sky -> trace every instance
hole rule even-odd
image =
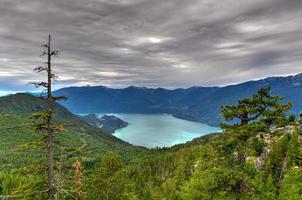
[[[60,50],[60,55],[54,58],[53,67],[60,78],[55,84],[55,89],[70,86],[101,85],[111,87],[126,87],[130,85],[152,87],[161,87],[172,88],[196,86],[219,86],[272,76],[288,75],[302,72],[302,0],[228,0],[219,1],[207,0],[50,0],[0,0],[0,95],[7,92],[30,91],[34,88],[27,83],[44,80],[44,75],[33,72],[33,68],[42,65],[46,58],[40,56],[43,44],[47,41],[48,33],[52,35],[52,44],[55,50]]]

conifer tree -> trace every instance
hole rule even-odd
[[[277,125],[285,121],[285,112],[291,108],[291,103],[283,104],[282,105],[279,101],[283,98],[279,96],[274,96],[270,95],[270,89],[271,88],[267,87],[262,88],[250,98],[246,98],[241,100],[235,105],[225,105],[221,107],[221,112],[226,121],[235,120],[239,120],[239,124],[228,125],[226,124],[222,124],[222,128],[231,129],[238,133],[236,136],[240,143],[245,143],[252,136],[252,132],[257,132],[257,130],[265,128],[270,128],[273,124]],[[243,149],[243,151],[238,151],[238,161],[245,162],[246,153]]]
[[[67,98],[63,96],[59,96],[55,97],[52,94],[52,80],[59,78],[53,73],[51,60],[53,56],[57,56],[60,51],[52,50],[51,45],[51,35],[49,35],[47,44],[42,45],[46,50],[41,51],[43,52],[41,56],[47,56],[46,66],[40,66],[35,68],[34,70],[39,73],[42,72],[46,72],[47,76],[47,82],[33,83],[37,87],[41,87],[45,88],[47,95],[42,97],[47,99],[47,107],[44,111],[38,112],[33,114],[33,118],[39,122],[35,124],[35,130],[39,132],[46,132],[47,134],[45,138],[45,146],[47,150],[47,182],[48,200],[52,200],[56,199],[57,193],[54,180],[55,175],[54,168],[55,170],[54,151],[54,133],[64,131],[64,126],[59,124],[55,124],[53,120],[53,102],[59,100]]]
[[[226,121],[232,120],[236,123],[231,125],[226,124],[222,124],[222,128],[225,128],[229,134],[228,135],[231,139],[235,141],[236,148],[237,152],[237,160],[239,165],[242,165],[243,169],[246,159],[247,147],[247,143],[250,138],[255,135],[261,131],[266,131],[273,125],[277,125],[281,124],[286,120],[285,116],[285,112],[291,108],[291,103],[283,104],[282,105],[279,101],[283,98],[279,96],[274,96],[270,95],[270,87],[265,87],[258,90],[258,92],[253,95],[252,98],[247,98],[239,100],[238,104],[234,105],[225,105],[221,107],[221,112]],[[245,183],[243,179],[237,181],[237,191],[241,192],[245,191],[246,187]]]

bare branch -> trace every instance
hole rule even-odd
[[[39,83],[35,82],[30,83],[28,84],[34,85],[37,89],[39,87],[43,87],[47,88],[48,84],[45,82],[37,82]]]
[[[54,50],[56,51],[53,51],[49,54],[52,56],[58,56],[59,52],[60,51]]]
[[[43,47],[48,48],[48,45],[47,44],[44,44],[40,46]]]
[[[47,71],[47,67],[43,66],[39,66],[39,67],[34,68],[34,71],[38,72]]]
[[[57,75],[52,73],[50,76],[51,76],[51,79],[56,80],[60,79],[59,78]]]
[[[47,52],[43,51],[42,50],[42,54],[39,56],[41,57],[47,54]]]
[[[44,82],[40,82],[39,84],[38,82],[38,86],[41,86],[47,88],[48,87],[48,83]]]
[[[67,100],[68,98],[65,96],[54,96],[56,97],[52,97],[53,101],[63,100]]]

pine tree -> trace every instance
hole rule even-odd
[[[246,156],[246,144],[247,140],[251,137],[253,132],[257,132],[259,130],[267,128],[274,124],[279,124],[286,121],[284,112],[291,108],[291,103],[283,104],[278,102],[283,98],[279,96],[270,96],[270,87],[264,87],[259,90],[254,94],[252,98],[247,98],[240,100],[237,105],[225,105],[221,107],[221,112],[226,121],[233,120],[239,120],[241,124],[226,125],[228,124],[222,124],[222,128],[225,128],[233,131],[237,133],[235,136],[239,143],[240,147],[238,151],[238,161],[245,162]]]
[[[226,105],[221,107],[221,112],[226,121],[232,120],[239,121],[239,124],[237,123],[230,125],[226,124],[222,124],[222,128],[225,128],[228,133],[229,137],[234,140],[237,147],[237,160],[239,165],[243,168],[246,160],[247,148],[248,140],[257,134],[258,132],[267,130],[273,125],[277,125],[284,124],[285,121],[287,121],[285,117],[285,111],[291,108],[291,103],[283,104],[282,105],[279,101],[283,98],[279,96],[274,96],[270,95],[270,89],[271,88],[267,87],[262,88],[250,98],[239,100],[238,104],[234,105]],[[246,185],[244,179],[237,180],[237,191],[241,193],[246,190]]]
[[[54,159],[54,132],[60,132],[64,130],[64,126],[59,124],[55,124],[53,121],[53,111],[52,106],[54,101],[55,101],[67,98],[63,96],[54,97],[52,94],[52,80],[59,78],[52,72],[52,65],[51,61],[52,57],[58,55],[59,51],[51,49],[51,35],[49,35],[47,44],[41,46],[47,49],[43,51],[42,56],[46,55],[47,59],[46,66],[40,66],[34,69],[37,73],[43,72],[47,72],[47,82],[33,83],[37,87],[42,87],[46,88],[47,94],[46,98],[47,100],[47,106],[46,110],[36,113],[31,116],[39,122],[35,126],[35,130],[39,132],[43,131],[47,132],[45,144],[47,151],[47,166],[48,172],[47,179],[47,183],[48,199],[51,200],[57,199],[56,198],[57,193],[54,180],[55,173],[54,175],[54,168],[55,164]]]

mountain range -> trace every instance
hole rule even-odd
[[[237,148],[242,143],[238,134],[243,134],[236,128],[231,132],[227,131],[220,133],[207,135],[193,140],[185,144],[176,145],[170,148],[160,148],[148,149],[131,145],[121,140],[85,121],[69,111],[61,105],[53,103],[54,118],[56,122],[65,124],[65,131],[55,134],[55,150],[58,179],[64,183],[64,187],[73,192],[74,186],[74,180],[81,180],[81,191],[86,195],[84,199],[115,199],[120,200],[140,199],[144,200],[155,199],[269,199],[301,199],[301,160],[302,156],[301,139],[301,133],[297,128],[298,122],[288,121],[287,126],[276,128],[274,132],[252,132],[246,151],[247,155],[245,163],[238,162],[237,157],[238,153]],[[28,94],[16,94],[0,98],[0,163],[0,199],[43,199],[44,193],[46,161],[45,151],[32,145],[38,140],[43,138],[44,132],[34,132],[33,125],[38,123],[31,118],[32,113],[45,109],[47,102],[39,97]],[[198,104],[199,97],[203,95],[205,99],[224,97],[219,92],[220,88],[209,88],[215,90],[208,96],[201,93],[191,91],[203,88],[178,89],[177,91],[188,92],[186,98],[178,94],[172,90],[139,88],[131,87],[134,91],[142,96],[160,90],[167,96],[173,94],[179,104],[191,102],[193,105]],[[287,91],[287,99],[292,94],[292,90],[299,91],[299,75],[286,79],[268,79],[259,83],[259,87],[268,83],[273,87],[280,83],[279,89],[273,92]],[[244,179],[248,186],[244,192],[238,191],[236,181]],[[77,179],[77,170],[74,163],[80,163],[80,179]],[[300,94],[292,97],[293,102],[299,103]],[[242,91],[250,96],[251,88],[244,89],[243,84]],[[173,102],[173,99],[156,99],[165,102]],[[59,199],[71,199],[63,193]],[[103,87],[84,87],[94,89]],[[253,81],[253,89],[257,89]],[[93,119],[98,116],[90,115]],[[114,92],[116,89],[107,89]],[[103,122],[94,121],[98,124]],[[84,105],[89,105],[87,101]]]
[[[223,120],[220,114],[220,107],[225,104],[233,104],[242,98],[251,96],[255,92],[262,87],[269,86],[273,95],[279,95],[284,97],[284,101],[290,101],[294,105],[290,112],[297,114],[302,110],[302,73],[296,75],[281,77],[271,77],[259,80],[245,82],[239,84],[220,87],[192,87],[185,89],[181,88],[177,89],[151,88],[130,86],[126,88],[118,89],[101,86],[69,87],[60,89],[54,92],[57,95],[63,95],[68,97],[68,101],[63,101],[60,103],[74,113],[167,113],[172,114],[176,117],[192,121],[205,123],[216,126]]]

